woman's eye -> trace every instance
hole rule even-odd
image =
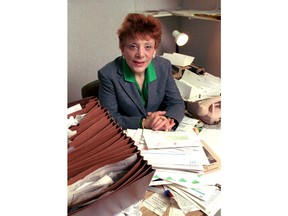
[[[148,49],[152,49],[152,46],[151,45],[147,45],[146,44],[145,49],[150,50]]]
[[[137,49],[137,45],[133,44],[129,44],[128,47],[130,49]]]

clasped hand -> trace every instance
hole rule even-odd
[[[174,119],[172,119],[168,117],[165,116],[166,112],[167,111],[159,111],[155,112],[148,112],[148,116],[146,118],[144,122],[144,127],[156,131],[158,130],[163,131],[171,131],[173,127],[175,124]]]

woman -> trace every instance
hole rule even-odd
[[[174,79],[172,75],[172,70],[171,63],[166,59],[159,57],[154,57],[161,41],[161,34],[162,34],[160,21],[152,16],[147,16],[139,14],[128,14],[118,31],[119,45],[122,55],[106,65],[98,71],[98,77],[100,81],[100,86],[98,98],[101,104],[108,109],[110,115],[125,129],[129,128],[131,129],[142,128],[166,131],[175,130],[184,117],[185,106]]]

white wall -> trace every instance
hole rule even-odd
[[[191,7],[190,3],[196,1],[196,3],[207,2],[212,5],[211,2],[215,2],[215,0],[161,0],[72,0],[68,0],[68,103],[80,99],[81,99],[81,88],[89,82],[98,79],[97,71],[106,64],[121,54],[118,45],[117,31],[126,15],[131,12],[141,12],[147,10],[173,10],[187,7]],[[175,29],[193,31],[194,38],[196,34],[194,28],[198,28],[204,31],[209,31],[209,35],[213,35],[216,29],[209,30],[211,26],[209,27],[208,21],[198,24],[185,24],[187,18],[171,17],[161,17],[162,27],[163,32],[161,44],[156,55],[161,55],[165,52],[174,52],[175,48],[171,32]],[[194,40],[191,46],[193,49],[187,44],[186,48],[180,49],[180,52],[196,56],[195,61],[199,60],[199,63],[206,68],[207,64],[214,64],[210,58],[205,57],[207,49],[203,49],[204,45]],[[212,45],[218,49],[212,51],[218,53],[220,44],[219,41],[214,39],[218,37],[213,37]],[[201,52],[195,51],[198,47],[194,45],[197,44],[201,47]],[[211,43],[204,41],[205,45]],[[213,58],[216,62],[220,59]]]
[[[97,71],[100,67],[120,54],[118,47],[118,40],[116,32],[127,13],[134,11],[134,5],[132,0],[121,0],[121,3],[115,4],[116,0],[68,0],[68,102],[80,99],[81,97],[81,89],[83,85],[98,78]]]

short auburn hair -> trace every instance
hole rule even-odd
[[[161,41],[161,37],[162,33],[160,20],[150,15],[146,15],[134,13],[129,13],[126,17],[123,22],[120,29],[119,28],[117,32],[119,40],[119,46],[121,50],[124,48],[125,44],[125,40],[129,38],[145,38],[149,36],[155,40],[155,46],[156,50],[158,48]]]

